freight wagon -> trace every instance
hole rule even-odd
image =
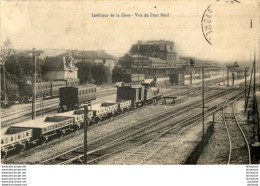
[[[33,135],[33,131],[32,129],[22,128],[18,128],[18,129],[10,127],[5,131],[2,130],[1,137],[1,147],[2,155],[7,155],[8,152],[16,149],[20,151],[25,149],[26,145],[28,145],[29,142],[32,141]]]
[[[22,149],[23,150],[29,145],[37,144],[41,144],[45,142],[50,138],[56,136],[61,137],[65,134],[67,130],[72,130],[76,129],[74,119],[73,117],[47,117],[45,118],[39,118],[35,120],[28,121],[13,125],[10,127],[8,129],[1,137],[1,144],[2,142],[1,149],[2,155],[7,155],[8,151],[14,150],[18,151]],[[12,147],[14,148],[9,148]]]
[[[143,83],[145,79],[145,74],[126,74],[123,80],[123,82],[128,83]]]
[[[76,130],[80,128],[84,122],[84,109],[76,109],[78,110],[68,111],[70,112],[59,113],[54,116],[59,117],[61,116],[65,117],[73,117],[74,119],[75,125],[74,125]],[[92,121],[93,115],[93,111],[89,110],[88,113],[88,121]]]
[[[169,78],[170,83],[177,85],[184,85],[184,73],[180,74],[179,74],[173,73],[175,74],[171,74],[170,73]]]

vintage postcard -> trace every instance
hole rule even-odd
[[[260,0],[206,0],[120,1],[13,1],[3,0],[1,4],[1,50],[0,54],[1,66],[1,161],[2,165],[149,165],[240,165],[259,164],[260,152],[259,112],[260,98],[259,88]]]

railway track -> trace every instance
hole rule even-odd
[[[7,126],[16,122],[18,122],[24,120],[24,119],[21,120],[20,118],[24,116],[29,116],[31,113],[31,105],[28,105],[24,107],[19,109],[13,110],[4,111],[4,109],[2,110],[1,119],[2,127]],[[59,98],[54,98],[56,99],[51,99],[44,102],[44,113],[51,112],[51,111],[59,109]],[[99,98],[112,95],[115,94],[116,90],[116,89],[108,91],[105,92],[97,93],[97,98]],[[41,115],[40,104],[38,101],[36,104],[36,109],[37,115]]]
[[[246,137],[240,125],[237,114],[235,112],[235,105],[238,99],[242,97],[243,96],[241,96],[234,98],[230,98],[230,99],[226,101],[223,107],[223,119],[226,130],[228,135],[229,151],[227,164],[251,164],[251,162],[250,147]]]
[[[189,95],[193,96],[193,97],[199,94],[200,94],[200,92],[199,88],[192,88],[188,89],[187,91],[187,89],[183,91],[184,90],[176,92],[176,95],[186,95],[186,98],[182,97],[182,99],[178,101],[186,100]],[[120,115],[115,118],[109,119],[111,120],[106,120],[101,123],[101,125],[105,125],[108,122],[110,122],[121,117],[124,117],[124,115]],[[167,94],[172,94],[172,90],[169,90],[165,92],[169,93]],[[142,108],[138,108],[133,111],[136,112],[134,111],[138,112],[139,109],[143,109]],[[94,127],[98,125],[93,125],[90,127]],[[174,107],[177,109],[179,109],[179,107]],[[152,105],[147,105],[150,106]],[[166,93],[165,95],[167,95]],[[131,112],[133,112],[132,110]],[[100,124],[99,125],[100,127]]]
[[[150,140],[155,139],[158,134],[163,134],[165,130],[169,130],[169,126],[170,128],[174,127],[176,131],[193,122],[200,116],[200,112],[198,115],[190,117],[184,120],[182,119],[178,121],[173,124],[168,122],[170,119],[186,111],[189,111],[194,108],[201,106],[201,101],[195,101],[194,103],[184,106],[180,107],[176,107],[162,113],[153,117],[134,124],[121,129],[108,135],[102,137],[88,142],[88,163],[93,163],[99,161],[99,160],[112,154],[129,148],[132,146],[134,146],[149,142]],[[81,146],[49,159],[42,162],[42,164],[75,164],[82,163],[83,153],[83,144]],[[225,91],[206,98],[206,102],[208,102],[236,90],[237,89],[230,89]],[[217,109],[220,105],[206,109],[208,113],[211,110]],[[175,111],[178,109],[180,111]]]
[[[28,104],[21,108],[15,108],[15,111],[2,109],[1,116],[1,127],[5,127],[18,122],[26,120],[31,114],[31,104]],[[49,99],[44,101],[44,113],[52,112],[53,111],[59,109],[59,98],[55,98],[53,99]],[[109,90],[104,90],[101,92],[97,93],[97,98],[102,97],[103,97],[116,94],[116,89],[112,88],[107,89]],[[187,90],[178,92],[177,91],[175,95],[177,96],[185,94],[189,94],[189,95],[196,91],[199,88],[192,88]],[[225,77],[221,77],[219,78],[213,79],[206,81],[205,80],[205,84],[215,84],[218,82],[222,81]],[[42,114],[40,105],[40,101],[36,102],[36,115],[38,116]],[[172,90],[167,90],[163,94],[168,95],[172,94]]]
[[[18,115],[22,116],[23,115],[30,114],[31,104],[32,103],[25,105],[21,108],[16,108],[15,114]],[[59,98],[55,98],[53,99],[49,99],[44,101],[44,106],[45,108],[56,107],[58,108],[59,100]],[[14,111],[12,110],[10,110],[2,109],[2,113],[1,116],[2,122],[4,122],[9,119],[7,118],[14,115]],[[107,90],[103,90],[97,93],[97,97],[103,97],[109,95],[111,95],[111,93],[115,93],[116,92],[116,88],[111,88]],[[221,78],[216,78],[218,79],[209,80],[211,81],[207,81],[204,83],[208,83],[213,84],[220,81]],[[36,101],[36,108],[40,108],[40,101],[39,99],[37,103]],[[185,93],[191,90],[188,90],[183,93]],[[167,91],[166,92],[167,94]]]
[[[230,98],[226,100],[222,107],[221,113],[222,117],[221,116],[220,125],[222,122],[222,126],[219,130],[219,134],[217,138],[219,142],[221,144],[215,154],[214,161],[214,163],[221,164],[251,164],[251,157],[250,146],[245,134],[241,126],[241,123],[237,114],[235,111],[235,106],[236,102],[244,95],[237,95],[235,96]]]

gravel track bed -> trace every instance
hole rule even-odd
[[[44,159],[51,157],[77,146],[82,143],[83,135],[83,131],[79,131],[79,132],[68,135],[61,139],[57,139],[50,142],[41,146],[29,150],[19,155],[16,155],[7,159],[8,160],[3,160],[3,163],[21,162],[26,163],[35,163],[39,162]],[[128,113],[124,114],[125,116],[119,119],[112,122],[106,122],[105,126],[104,124],[90,126],[88,134],[88,140],[91,140],[109,133],[114,131],[120,128],[125,126],[136,122],[142,120],[142,118],[147,117],[153,116],[153,113],[159,111],[163,112],[168,108],[162,105],[159,109],[155,106],[148,106],[150,107],[145,107],[141,109],[141,111],[136,112],[132,111]],[[115,95],[113,95],[99,100],[100,102],[105,101],[111,100],[115,100]],[[169,89],[164,89],[163,91],[169,91]],[[173,92],[178,92],[176,88]],[[53,115],[57,112],[50,114]]]
[[[201,122],[197,122],[189,127],[189,129],[177,134],[176,133],[168,134],[161,138],[155,141],[149,145],[152,149],[154,144],[158,143],[165,142],[165,144],[160,151],[155,154],[149,159],[142,164],[183,164],[187,157],[191,152],[201,138]],[[132,148],[127,151],[122,152],[114,155],[104,160],[99,162],[98,164],[117,164],[119,160],[125,157],[130,152],[134,150],[134,148]],[[197,114],[201,112],[201,108],[195,108],[191,110],[170,120],[170,122],[175,122],[179,120],[179,119],[183,119]],[[213,106],[213,105],[224,102],[225,100],[233,94],[228,94],[207,104]],[[208,121],[212,120],[212,116],[210,116],[205,119],[205,125]],[[207,126],[205,126],[206,131]]]
[[[79,145],[83,143],[83,131],[76,132],[78,133],[73,133],[61,139],[57,139],[48,143],[30,150],[19,155],[16,155],[7,159],[6,161],[3,161],[3,163],[13,163],[17,162],[26,163],[36,163],[48,158],[59,154],[63,152]],[[94,125],[89,127],[88,140],[91,140],[109,133],[126,126],[132,124],[141,120],[145,117],[146,118],[153,116],[156,112],[162,112],[168,109],[170,105],[158,105],[154,106],[151,106],[144,108],[137,112],[132,112],[126,113],[124,117],[118,119],[112,122],[108,122],[104,125]],[[195,100],[201,99],[199,95],[199,97],[193,97],[186,100],[181,103],[189,104]],[[210,92],[205,95],[216,93],[216,91]],[[175,89],[173,93],[177,90]]]
[[[222,118],[218,119],[218,117],[222,117],[222,113],[218,112],[215,116],[216,120],[214,128],[214,132],[211,137],[208,144],[205,148],[197,163],[198,164],[227,164],[228,159],[229,147],[228,137],[227,134]],[[245,134],[249,143],[250,143],[252,134],[252,127],[251,125],[247,123],[247,119],[245,114],[244,113],[244,98],[242,98],[237,101],[235,108],[235,112],[237,113],[238,117],[238,121],[239,121],[243,131]],[[240,144],[236,144],[239,146],[243,148],[244,148],[244,146]],[[241,148],[237,149],[238,150]],[[238,163],[237,161],[236,164]]]

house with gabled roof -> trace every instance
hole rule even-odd
[[[78,78],[78,69],[75,65],[74,63],[74,59],[66,55],[58,55],[60,56],[50,57],[46,57],[45,65],[46,69],[47,70],[43,73],[42,78],[46,81],[53,81],[57,79],[73,79]]]

